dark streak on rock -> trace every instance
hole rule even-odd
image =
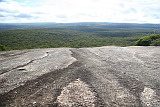
[[[139,107],[140,107],[144,106],[142,104],[142,100],[141,102],[140,95],[142,91],[143,93],[144,87],[144,86],[142,82],[137,80],[136,79],[126,75],[125,76],[122,72],[120,75],[120,72],[116,72],[115,70],[109,70],[109,72],[111,72],[113,74],[117,77],[118,81],[123,87],[127,88],[130,92],[131,93],[137,98],[136,100],[139,105]]]
[[[69,83],[74,81],[79,78],[83,81],[90,85],[90,87],[96,94],[96,91],[92,85],[90,83],[90,79],[92,76],[92,74],[84,68],[80,62],[78,61],[77,61],[73,63],[66,68],[58,70],[53,71],[43,75],[34,80],[27,81],[24,85],[17,88],[11,91],[0,96],[1,101],[0,102],[0,106],[4,106],[9,107],[12,105],[15,106],[15,100],[21,98],[19,99],[23,99],[26,101],[24,105],[20,100],[19,103],[22,106],[34,106],[31,102],[30,96],[32,96],[36,99],[38,97],[40,97],[39,94],[35,94],[37,91],[45,89],[48,94],[50,89],[54,91],[54,93],[49,93],[53,95],[52,100],[51,102],[45,102],[45,105],[41,105],[37,103],[36,107],[37,106],[45,106],[54,107],[58,107],[57,103],[55,102],[58,96],[60,95],[61,91],[62,88],[67,86]],[[97,107],[104,107],[103,104],[102,100],[99,97],[97,93],[97,96],[98,100],[96,103]],[[51,88],[44,88],[45,86],[49,86]],[[72,52],[72,56],[75,57],[75,54],[73,53]],[[40,92],[38,93],[45,94],[40,91]],[[56,82],[56,86],[55,84]],[[40,100],[39,102],[41,102]],[[54,86],[56,87],[53,87]]]

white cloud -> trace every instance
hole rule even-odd
[[[145,23],[160,23],[160,13],[159,15],[160,7],[159,0],[31,0],[24,0],[23,2],[19,2],[15,0],[7,0],[4,2],[0,2],[0,16],[4,16],[0,18],[0,22],[124,22]]]

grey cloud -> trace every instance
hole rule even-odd
[[[148,12],[148,11],[151,12],[151,11],[156,12],[160,12],[160,7],[156,8],[158,7],[150,7],[143,9],[143,11]]]
[[[150,7],[146,9],[143,9],[144,17],[151,17],[155,19],[160,19],[160,13],[159,15],[160,9],[160,7],[155,8],[157,7]]]
[[[124,18],[123,21],[126,22],[137,22],[138,20],[137,19],[133,19],[132,17],[132,19]]]
[[[46,13],[40,12],[33,12],[33,14],[44,14]]]
[[[138,11],[136,9],[132,8],[128,9],[131,11],[129,12],[133,12],[136,13]]]
[[[0,12],[13,13],[19,12],[16,10],[12,10],[1,8],[0,7]]]
[[[119,4],[118,5],[122,8],[126,7],[125,6],[125,5],[121,3]]]
[[[156,19],[160,19],[160,15],[158,14],[152,16]]]
[[[154,19],[160,19],[160,14],[152,13],[148,14],[145,14],[144,17],[152,17]]]
[[[58,18],[67,18],[67,16],[62,14],[63,15],[57,15]]]
[[[22,14],[15,15],[12,17],[21,18],[32,18],[34,17],[28,14],[20,13]]]
[[[0,8],[0,12],[10,12],[10,11],[6,9]]]
[[[0,14],[0,17],[6,17],[4,15]]]
[[[133,13],[137,13],[137,10],[133,8],[130,8],[126,10],[122,13],[126,14]]]

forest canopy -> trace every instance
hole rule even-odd
[[[156,36],[154,36],[148,37],[148,35],[156,34],[160,34],[160,26],[156,24],[130,24],[108,23],[76,23],[62,24],[44,23],[38,24],[33,24],[0,24],[0,36],[0,49],[1,51],[6,50],[19,50],[23,49],[44,48],[52,48],[67,47],[74,48],[91,47],[108,46],[112,45],[117,46],[132,46],[136,44],[137,45],[159,45],[159,39],[149,40],[152,38]],[[145,39],[149,41],[149,44],[144,43]]]

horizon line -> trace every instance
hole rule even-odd
[[[62,24],[66,24],[79,23],[116,23],[119,24],[117,23],[122,24],[160,24],[160,22],[158,23],[154,23],[142,22],[144,23],[140,22],[0,22],[0,24],[25,24],[38,23],[53,23]]]

